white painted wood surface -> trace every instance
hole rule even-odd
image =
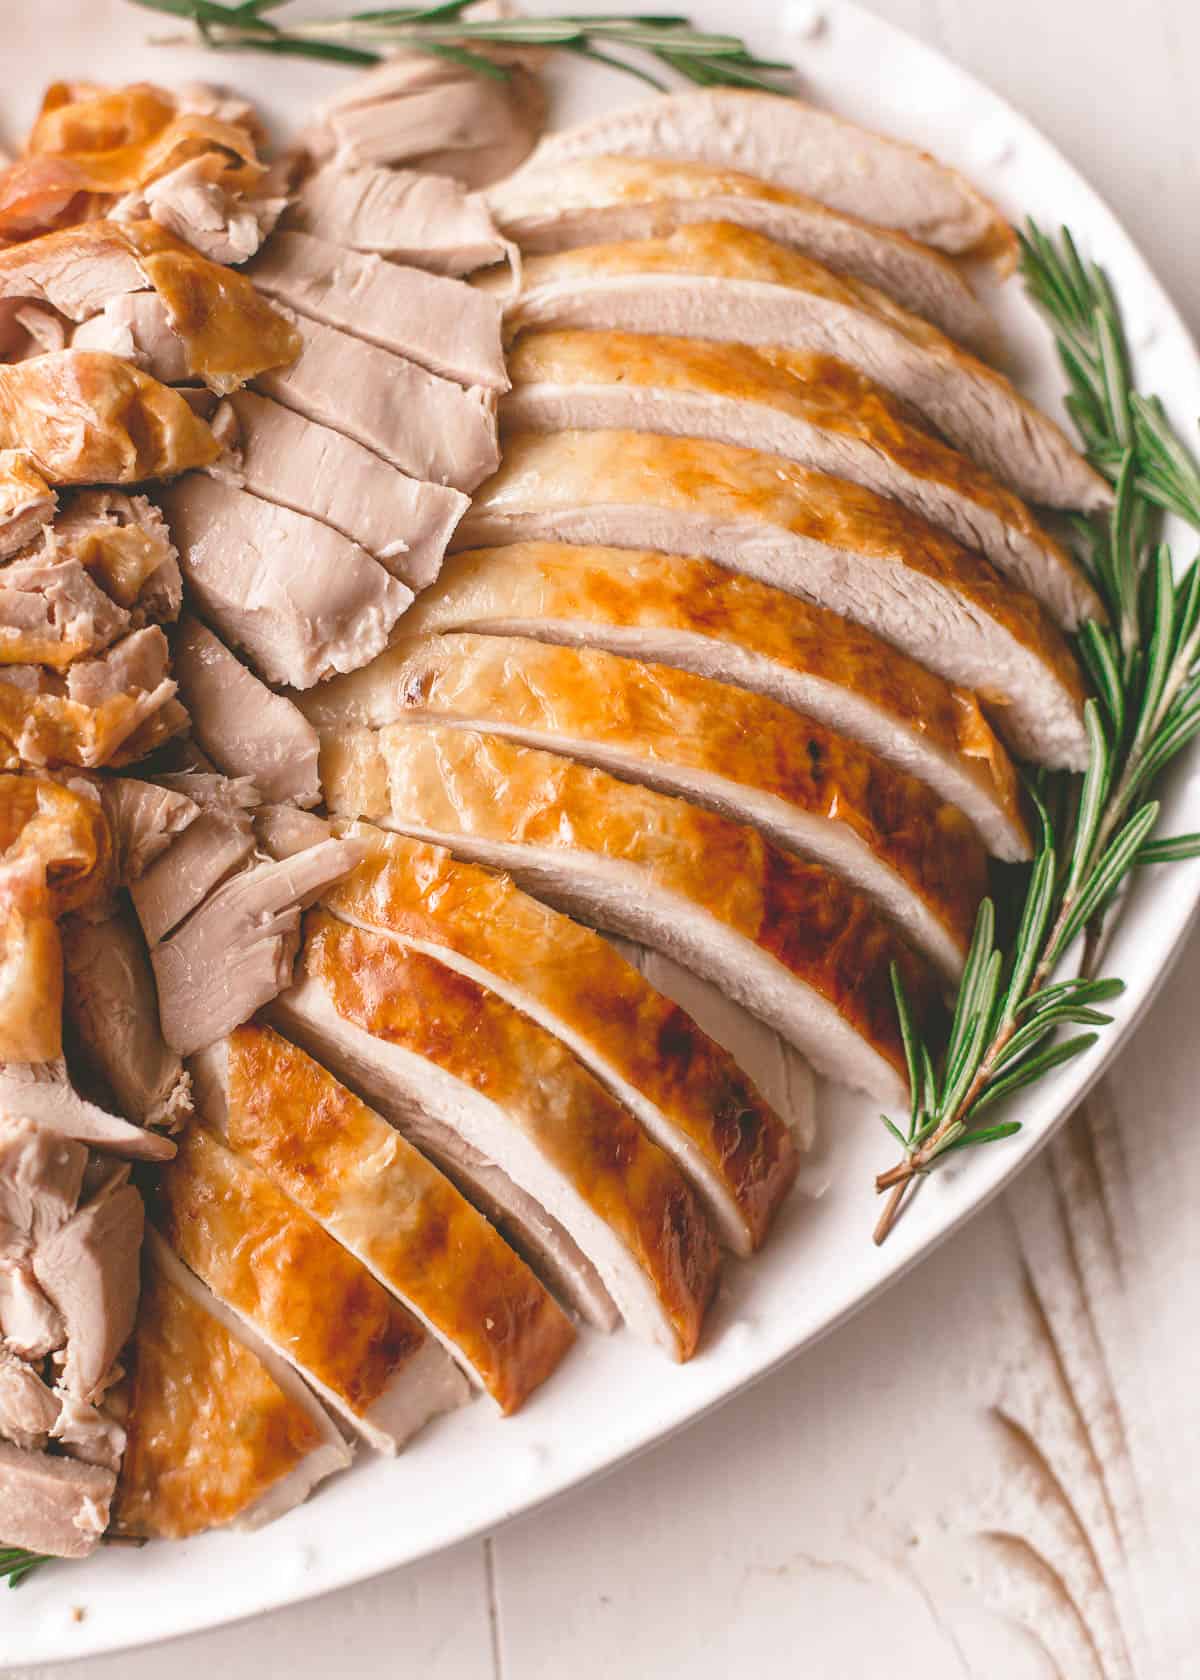
[[[800,1680],[1042,1680],[1183,1680],[1198,1673],[1200,1560],[1200,1340],[1194,1326],[1200,1259],[1200,1133],[1195,1104],[1200,944],[1195,942],[1091,1111],[996,1204],[880,1302],[801,1360],[654,1454],[494,1537],[338,1595],[171,1646],[26,1673],[23,1680],[158,1680],[166,1665],[175,1680],[420,1676],[422,1680],[663,1680],[782,1674]],[[1178,0],[869,0],[880,13],[941,47],[1028,113],[1105,195],[1200,333],[1200,7]]]

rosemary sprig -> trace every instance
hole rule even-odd
[[[471,45],[534,46],[563,50],[622,71],[661,89],[665,84],[640,63],[609,52],[614,47],[644,54],[699,86],[730,85],[776,91],[770,78],[791,73],[791,65],[756,57],[738,36],[697,31],[686,16],[577,14],[553,18],[533,17],[475,20],[466,15],[476,0],[447,0],[430,6],[354,12],[342,17],[298,21],[286,29],[265,14],[280,10],[290,0],[242,0],[224,5],[213,0],[132,0],[132,4],[189,21],[202,43],[219,50],[246,50],[363,66],[378,63],[385,52],[408,48],[452,59],[484,75],[504,80],[510,72]]]
[[[1097,691],[1084,707],[1091,761],[1083,779],[1041,776],[1030,789],[1041,824],[1038,849],[1012,910],[1015,932],[1006,951],[996,943],[996,906],[988,899],[979,912],[944,1055],[938,1065],[917,1036],[897,972],[892,977],[912,1096],[906,1127],[883,1118],[904,1152],[899,1163],[876,1178],[876,1191],[888,1195],[874,1238],[884,1242],[919,1179],[955,1151],[1008,1137],[1020,1129],[1020,1120],[992,1120],[992,1105],[1089,1049],[1111,1017],[1097,1007],[1121,994],[1122,981],[1090,977],[1104,913],[1135,866],[1200,856],[1200,834],[1150,839],[1160,810],[1150,791],[1158,776],[1200,729],[1200,558],[1175,579],[1169,550],[1154,541],[1159,510],[1173,513],[1200,531],[1200,468],[1173,430],[1160,401],[1133,392],[1128,349],[1115,296],[1102,269],[1082,259],[1068,230],[1055,243],[1031,222],[1021,240],[1022,270],[1028,292],[1049,321],[1069,384],[1068,405],[1092,464],[1114,485],[1115,503],[1107,523],[1077,522],[1090,572],[1108,610],[1109,624],[1087,623],[1078,637],[1078,650]],[[1079,935],[1086,935],[1081,975],[1056,982],[1051,977]],[[1062,1038],[1064,1026],[1088,1029]]]
[[[35,1570],[51,1560],[46,1556],[34,1553],[21,1548],[7,1547],[0,1547],[0,1579],[7,1578],[10,1589],[15,1588]]]

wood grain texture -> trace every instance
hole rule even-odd
[[[1197,1630],[1200,1344],[1194,1333],[1194,1281],[1200,1273],[1200,1136],[1195,1125],[1194,1002],[1200,982],[1200,950],[1195,943],[1110,1079],[1111,1110],[1101,1105],[1024,1175],[1004,1205],[991,1207],[884,1299],[793,1365],[651,1456],[495,1537],[489,1565],[481,1542],[343,1593],[171,1646],[23,1673],[21,1680],[160,1680],[166,1662],[178,1680],[422,1676],[427,1680],[608,1680],[615,1671],[650,1680],[725,1680],[732,1675],[838,1676],[838,1680],[1046,1680],[1050,1676],[1188,1680]],[[1193,327],[1200,330],[1200,288],[1193,232],[1200,193],[1200,12],[1191,0],[1096,6],[1084,0],[870,0],[874,10],[947,51],[1026,111],[1100,189],[1143,249]]]

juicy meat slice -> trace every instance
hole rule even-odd
[[[186,794],[130,777],[106,776],[98,780],[97,786],[112,838],[115,874],[119,884],[127,886],[141,878],[149,867],[200,814],[200,806]]]
[[[87,1148],[27,1118],[17,1118],[7,1103],[0,1121],[0,1257],[23,1254],[55,1234],[73,1215],[81,1193],[87,1161]]]
[[[133,1329],[139,1290],[139,1260],[144,1220],[142,1200],[137,1188],[126,1182],[127,1167],[86,1202],[58,1231],[37,1245],[31,1265],[38,1284],[66,1323],[66,1359],[61,1378],[64,1389],[88,1403],[96,1403],[111,1380],[113,1364]]]
[[[450,59],[439,59],[414,51],[391,54],[373,70],[357,77],[322,107],[321,119],[304,137],[309,150],[321,160],[332,155],[338,167],[410,165],[430,174],[450,176],[470,187],[482,187],[508,174],[524,161],[538,140],[546,117],[546,95],[535,71],[538,55],[527,50],[483,47],[477,49],[503,67],[504,76],[485,75]]]
[[[673,94],[603,115],[573,129],[559,130],[542,141],[533,161],[542,168],[606,154],[689,160],[746,172],[808,196],[836,210],[893,229],[949,253],[993,256],[1007,272],[1015,265],[1016,239],[1003,214],[960,174],[914,146],[866,130],[795,98],[752,91],[723,89]]]
[[[238,430],[234,474],[247,490],[267,500],[314,517],[368,551],[400,581],[417,591],[436,579],[450,535],[470,504],[467,497],[451,487],[411,479],[354,439],[248,390],[229,399]]]
[[[1083,460],[1059,427],[1019,393],[1007,379],[874,288],[832,271],[760,234],[725,222],[683,227],[665,238],[594,246],[529,260],[524,270],[522,291],[505,312],[510,333],[537,326],[617,329],[773,347],[774,357],[786,367],[790,351],[835,355],[909,405],[952,442],[1020,494],[1035,502],[1092,510],[1112,505],[1112,487]]]
[[[42,528],[53,519],[57,499],[53,490],[25,452],[19,448],[0,449],[0,560],[5,560],[32,542]]]
[[[102,651],[130,627],[130,615],[99,588],[79,560],[44,553],[13,559],[0,570],[0,665],[42,664],[60,670],[80,658]]]
[[[349,1465],[352,1453],[326,1413],[298,1376],[213,1297],[150,1229],[146,1234],[141,1305],[132,1346],[128,1440],[114,1507],[114,1531],[143,1538],[183,1538],[217,1526],[259,1527],[302,1501],[323,1478]]]
[[[764,352],[738,345],[636,334],[569,332],[526,334],[517,343],[510,364],[514,389],[501,405],[501,422],[508,430],[637,429],[702,438],[764,450],[894,499],[984,557],[1040,600],[1064,628],[1076,628],[1086,618],[1104,619],[1104,605],[1068,551],[1039,525],[1023,502],[976,464],[915,424],[897,399],[833,356],[794,352],[779,366]]]
[[[39,1287],[33,1275],[31,1255],[11,1256],[0,1262],[0,1333],[4,1346],[20,1359],[38,1362],[65,1344],[66,1331],[62,1318]]]
[[[0,1340],[0,1438],[30,1452],[44,1451],[59,1415],[59,1402],[31,1365],[8,1350],[4,1342]]]
[[[973,695],[952,686],[848,619],[706,561],[651,552],[532,542],[453,555],[438,582],[415,604],[405,624],[414,633],[466,631],[596,647],[689,670],[769,696],[866,745],[894,766],[920,779],[969,816],[994,854],[1012,862],[1029,857],[1030,849],[1015,767],[986,722]]]
[[[252,196],[233,193],[224,179],[227,158],[217,151],[209,151],[185,161],[129,194],[108,213],[117,220],[141,220],[147,217],[215,263],[237,266],[251,258],[274,228],[288,201],[260,192]]]
[[[152,1218],[171,1248],[213,1294],[257,1332],[311,1384],[324,1402],[373,1447],[391,1455],[435,1415],[462,1403],[469,1393],[465,1381],[443,1350],[369,1272],[253,1165],[228,1149],[203,1126],[193,1126],[170,1167],[159,1176],[152,1202]]]
[[[693,1354],[717,1278],[718,1254],[710,1227],[679,1170],[561,1043],[494,994],[426,955],[313,911],[305,924],[304,975],[327,992],[335,1011],[376,1041],[397,1104],[412,1111],[406,1130],[418,1139],[425,1109],[497,1164],[559,1219],[589,1256],[630,1329],[680,1360]]]
[[[622,1318],[598,1271],[562,1221],[554,1216],[536,1196],[516,1182],[495,1159],[473,1144],[428,1105],[415,1105],[405,1084],[396,1084],[391,1071],[391,1053],[378,1039],[340,1014],[325,987],[303,979],[280,995],[266,1012],[271,1023],[332,1069],[392,1124],[419,1140],[420,1150],[483,1215],[511,1248],[536,1272],[548,1289],[585,1323],[607,1334],[618,1328]]]
[[[200,475],[193,475],[166,491],[164,505],[179,551],[183,573],[199,609],[230,642],[243,649],[261,674],[269,680],[305,689],[336,671],[346,671],[368,662],[385,646],[393,626],[412,599],[411,592],[362,549],[316,521]]]
[[[466,389],[407,360],[332,327],[303,318],[297,326],[303,350],[292,366],[266,374],[258,382],[258,390],[309,418],[343,433],[414,478],[470,491],[499,464],[495,392],[476,387]]]
[[[0,250],[0,297],[28,299],[43,303],[71,321],[78,322],[100,310],[109,296],[146,289],[148,281],[136,248],[119,225],[100,218],[65,228]]]
[[[764,1098],[786,1123],[799,1150],[807,1151],[815,1143],[817,1130],[817,1078],[806,1059],[760,1019],[722,993],[717,986],[660,952],[610,934],[604,940],[660,993],[678,1006],[746,1072]]]
[[[247,811],[231,806],[204,809],[173,842],[130,886],[130,895],[147,944],[152,948],[195,909],[212,891],[249,861],[255,849],[251,819]]]
[[[446,177],[415,171],[366,167],[344,168],[331,164],[314,172],[303,182],[284,224],[347,247],[456,277],[504,260],[512,249],[498,231],[483,200],[467,196],[462,186]]]
[[[128,483],[169,476],[214,462],[221,449],[206,423],[196,416],[182,397],[118,357],[98,351],[69,349],[10,365],[0,364],[0,449],[21,449],[49,484]]]
[[[454,548],[546,538],[702,556],[850,618],[951,682],[975,690],[994,725],[1021,756],[1057,767],[1083,768],[1088,758],[1082,677],[1063,638],[1038,603],[1002,580],[987,563],[903,508],[853,484],[808,471],[781,457],[710,441],[595,431],[514,438],[501,471],[480,493],[454,539]]]
[[[501,307],[491,296],[454,279],[429,274],[370,254],[355,252],[305,232],[280,231],[246,271],[261,290],[302,315],[355,335],[463,385],[504,391],[508,385],[501,336]]]
[[[326,887],[360,861],[364,847],[354,840],[329,840],[282,861],[262,862],[232,877],[206,900],[169,939],[152,948],[151,958],[158,987],[163,1034],[167,1044],[186,1057],[225,1036],[278,994],[289,983],[299,933],[300,901]]]
[[[124,909],[102,923],[71,916],[63,924],[66,1019],[91,1073],[101,1079],[120,1114],[135,1124],[174,1133],[184,1124],[192,1109],[190,1082],[178,1054],[168,1048],[162,1037],[156,990],[145,941],[133,917]]]
[[[83,1558],[93,1551],[107,1527],[116,1478],[112,1471],[66,1457],[52,1457],[45,1453],[28,1451],[0,1440],[0,1499],[6,1544],[38,1553],[68,1558]]]
[[[128,1123],[80,1097],[71,1084],[64,1060],[40,1063],[0,1063],[0,1112],[27,1118],[42,1129],[85,1144],[94,1150],[135,1160],[160,1161],[172,1158],[176,1148],[171,1140]]]
[[[132,363],[146,374],[167,385],[183,384],[192,377],[186,344],[172,326],[163,298],[153,292],[136,292],[119,295],[108,300],[101,311],[81,323],[71,335],[71,346],[78,351],[105,352]]]
[[[250,777],[265,801],[309,807],[319,803],[318,744],[316,732],[292,703],[263,684],[204,625],[189,615],[181,622],[174,644],[174,669],[180,696],[190,715],[194,736],[205,753],[229,777]]]
[[[860,894],[823,868],[776,849],[757,832],[709,811],[548,753],[458,729],[395,727],[346,735],[323,753],[323,781],[330,809],[448,847],[459,857],[510,871],[519,883],[557,907],[662,950],[717,981],[728,994],[760,1015],[834,1079],[869,1090],[889,1103],[905,1100],[904,1059],[896,1022],[890,968],[897,963],[915,1014],[931,1020],[937,988],[932,972]]]
[[[531,1272],[488,1223],[415,1147],[300,1049],[265,1026],[248,1025],[200,1055],[195,1068],[204,1116],[238,1155],[254,1163],[414,1313],[506,1414],[516,1410],[554,1371],[575,1338],[569,1322]]]
[[[445,849],[375,831],[372,856],[324,897],[322,904],[338,918],[426,953],[491,990],[559,1038],[616,1096],[689,1178],[726,1245],[743,1256],[759,1246],[796,1173],[796,1152],[785,1127],[735,1065],[680,1009],[672,1007],[597,935],[520,891],[507,877],[455,860]]]
[[[528,746],[559,753],[696,802],[758,827],[775,842],[823,864],[868,895],[952,981],[960,974],[987,879],[985,850],[964,816],[915,779],[891,767],[870,751],[774,700],[685,671],[594,650],[554,646],[521,638],[449,634],[400,640],[366,671],[327,685],[306,700],[307,713],[326,739],[365,727],[441,724],[496,734]]]
[[[546,253],[588,245],[661,236],[687,224],[723,222],[751,228],[824,264],[831,270],[873,285],[981,355],[995,356],[999,333],[953,261],[906,236],[830,210],[811,198],[728,168],[650,158],[592,157],[542,168],[530,166],[490,189],[485,199],[501,229],[528,253]]]

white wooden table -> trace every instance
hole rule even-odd
[[[1194,942],[1101,1100],[994,1206],[863,1316],[756,1390],[612,1478],[494,1536],[363,1587],[162,1649],[98,1659],[68,1672],[93,1680],[189,1680],[377,1680],[411,1674],[423,1680],[673,1680],[780,1674],[800,1680],[1035,1680],[1172,1680],[1200,1673],[1200,1433],[1200,1343],[1195,1320],[1200,1267],[1200,1132],[1195,1113],[1200,942]],[[1200,332],[1200,6],[1180,0],[869,0],[883,14],[940,46],[1029,114],[1106,196]]]

